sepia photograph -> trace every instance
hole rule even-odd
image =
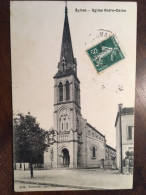
[[[135,85],[136,63],[136,38],[137,6],[136,2],[113,2],[49,1],[10,1],[10,8],[11,13],[10,22],[11,50],[12,86],[13,120],[13,159],[14,189],[16,192],[25,191],[61,191],[80,190],[133,189],[134,152],[134,126],[135,104]]]

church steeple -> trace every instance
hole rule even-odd
[[[67,62],[73,62],[74,58],[73,55],[72,44],[71,40],[70,31],[68,19],[68,11],[66,6],[65,8],[65,14],[64,27],[63,31],[62,44],[61,48],[60,63],[63,59],[64,57],[66,61]]]
[[[55,77],[68,75],[69,74],[75,74],[76,76],[76,59],[74,57],[73,53],[71,37],[70,32],[68,17],[68,13],[67,4],[65,7],[65,15],[64,24],[62,40],[61,49],[60,60],[58,64],[58,72],[55,76]]]

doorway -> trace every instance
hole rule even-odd
[[[67,150],[66,148],[62,150],[63,158],[63,166],[65,167],[69,167],[70,162],[70,158],[68,148]]]

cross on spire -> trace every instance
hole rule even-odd
[[[68,11],[67,6],[67,1],[65,1],[65,13],[66,15]]]

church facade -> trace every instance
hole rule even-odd
[[[87,167],[100,167],[101,163],[106,159],[107,155],[107,151],[109,151],[109,146],[106,145],[106,139],[104,135],[96,129],[89,124],[86,119],[83,118],[81,113],[80,96],[80,82],[77,76],[77,62],[74,57],[68,20],[67,7],[65,9],[65,16],[63,34],[62,40],[60,60],[58,64],[58,71],[54,77],[54,125],[53,129],[55,133],[54,138],[55,141],[51,144],[47,152],[44,153],[44,168],[48,169],[53,168],[70,167],[68,168]],[[116,151],[110,146],[110,155],[113,155],[114,158],[116,158]]]

